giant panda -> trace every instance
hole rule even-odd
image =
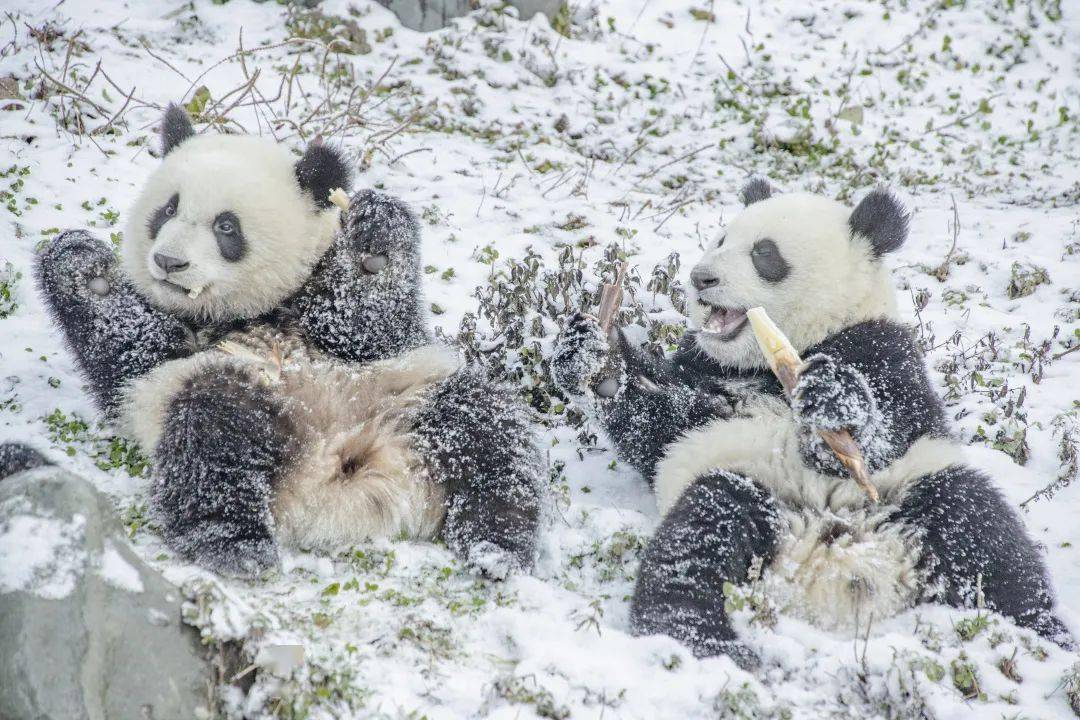
[[[150,508],[166,542],[184,558],[226,575],[255,576],[279,563],[279,545],[326,550],[374,537],[442,538],[472,569],[495,578],[532,566],[542,501],[541,460],[525,410],[510,391],[430,342],[420,294],[419,224],[402,201],[369,190],[354,195],[343,220],[328,198],[332,189],[349,187],[349,169],[337,151],[314,144],[299,159],[270,139],[232,135],[197,135],[184,110],[171,105],[161,124],[163,160],[145,183],[131,211],[117,258],[112,248],[81,230],[64,232],[45,248],[36,262],[39,288],[103,411],[153,456]]]
[[[892,286],[881,256],[900,247],[907,237],[908,214],[888,191],[874,190],[852,211],[838,202],[808,194],[776,194],[764,180],[754,180],[741,192],[746,207],[691,271],[691,327],[674,356],[661,360],[641,351],[619,332],[605,338],[594,318],[581,314],[572,318],[556,342],[550,371],[562,390],[591,408],[618,453],[653,483],[662,519],[644,553],[631,606],[632,629],[638,634],[667,634],[684,642],[699,656],[726,654],[745,666],[757,660],[738,639],[724,609],[724,583],[741,584],[755,571],[780,607],[821,627],[838,629],[885,618],[926,599],[960,606],[985,605],[1063,645],[1071,645],[1069,633],[1053,612],[1053,595],[1039,551],[989,478],[964,464],[913,338],[897,319]],[[793,400],[787,401],[758,348],[745,312],[762,305],[806,360]],[[861,448],[882,502],[873,506],[817,434],[819,429],[848,429]]]

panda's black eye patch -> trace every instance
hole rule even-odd
[[[719,238],[719,239],[716,246],[719,247],[723,246],[725,241],[726,241],[726,233]]]
[[[179,199],[179,193],[172,196],[166,204],[156,210],[149,220],[148,225],[149,236],[151,240],[155,239],[166,222],[176,215]]]
[[[238,217],[232,211],[225,211],[216,216],[213,223],[213,229],[218,245],[220,254],[225,260],[233,262],[239,261],[244,255],[246,251],[246,242]]]
[[[751,251],[752,262],[759,276],[766,281],[772,283],[780,282],[786,278],[790,271],[790,267],[780,252],[779,248],[773,240],[765,238],[756,242]]]

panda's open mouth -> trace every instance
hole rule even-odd
[[[711,334],[724,341],[730,341],[740,334],[747,323],[746,309],[724,307],[704,304],[710,311],[708,317],[703,326],[702,330]]]
[[[205,286],[191,287],[187,287],[171,281],[167,279],[163,279],[158,282],[172,291],[186,294],[189,298],[194,299],[198,297],[205,289]]]

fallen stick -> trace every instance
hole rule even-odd
[[[626,266],[626,262],[619,264],[616,274],[615,282],[611,284],[604,284],[601,291],[598,319],[602,330],[606,336],[610,331],[621,304],[623,293],[622,287]]]
[[[790,342],[761,307],[749,309],[746,314],[761,350],[771,369],[780,381],[788,397],[792,396],[803,365],[801,358]],[[861,451],[848,431],[819,430],[819,434],[845,467],[858,485],[864,490],[871,501],[876,503],[880,500],[878,491],[871,483]]]

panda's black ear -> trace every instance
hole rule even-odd
[[[754,178],[744,185],[740,192],[739,196],[744,206],[748,206],[754,203],[770,198],[773,194],[773,189],[766,179],[762,178]]]
[[[160,132],[162,143],[162,158],[183,142],[195,134],[194,128],[185,110],[180,106],[171,102],[166,109],[160,127]]]
[[[851,232],[868,240],[875,256],[879,257],[884,254],[894,251],[903,245],[908,235],[908,228],[910,217],[902,205],[891,193],[884,189],[876,189],[864,198],[851,214],[848,221]]]
[[[332,205],[329,196],[330,192],[337,188],[348,191],[351,185],[351,174],[349,166],[339,152],[320,143],[313,142],[295,166],[296,177],[303,191],[309,193],[317,206],[324,209]]]

